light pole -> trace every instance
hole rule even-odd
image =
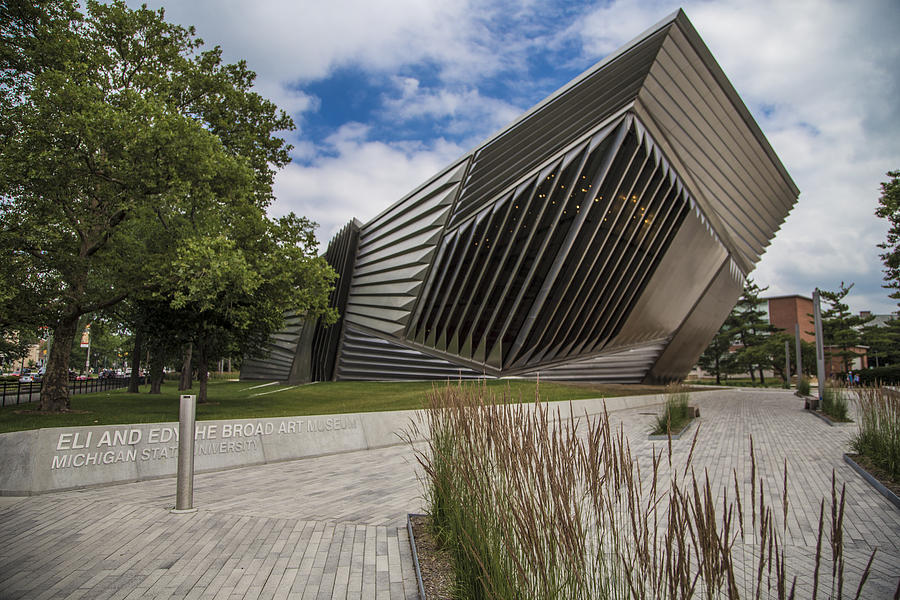
[[[825,378],[824,351],[820,301],[820,292],[817,287],[813,294],[814,321],[816,338],[817,372],[818,386],[818,399],[821,404],[824,394]]]

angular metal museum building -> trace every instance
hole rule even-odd
[[[326,328],[297,316],[272,340],[268,357],[244,360],[242,378],[292,381],[422,379],[519,375],[552,379],[657,382],[683,378],[736,303],[746,278],[794,205],[799,192],[749,112],[684,13],[680,10],[572,81],[366,224],[353,220],[331,241],[325,256],[341,276],[331,299],[342,315],[339,323]]]

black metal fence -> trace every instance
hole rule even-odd
[[[43,382],[34,382],[28,383],[8,382],[0,382],[0,406],[32,402],[39,400]],[[116,376],[106,378],[69,381],[69,387],[70,395],[98,392],[128,387],[130,376]],[[144,384],[144,378],[140,377],[140,382]]]

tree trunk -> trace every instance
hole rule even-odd
[[[70,406],[69,396],[68,373],[70,355],[73,342],[77,332],[79,316],[71,316],[63,318],[55,329],[53,335],[54,342],[51,346],[46,370],[41,390],[39,409],[43,411],[51,411],[60,412],[69,410]]]
[[[134,347],[131,360],[131,371],[127,393],[139,393],[140,376],[141,356],[143,349],[144,327],[141,326],[136,329],[134,343]]]
[[[765,381],[763,371],[763,367],[759,365],[759,375],[760,383],[761,385],[765,385]]]
[[[150,369],[150,394],[161,394],[161,385],[164,378],[165,355],[161,352],[157,352],[151,355],[149,363]]]
[[[180,391],[191,389],[192,383],[192,351],[193,345],[190,341],[185,348],[179,388]]]
[[[197,403],[205,403],[207,399],[208,363],[208,359],[206,351],[206,345],[203,339],[198,341],[198,348],[197,365],[199,386],[200,388]]]
[[[720,376],[721,371],[720,364],[720,359],[718,353],[717,354],[715,358],[715,367],[716,383],[717,385],[721,385]]]

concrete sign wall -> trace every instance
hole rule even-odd
[[[114,483],[137,481],[175,475],[177,470],[178,423],[55,428],[0,434],[0,495],[24,495]],[[388,412],[220,421],[200,421],[195,426],[195,473],[381,447],[403,443],[411,425],[417,419],[417,410]],[[569,409],[577,416],[602,412],[604,403],[601,399],[558,404],[565,418],[570,416]],[[606,400],[607,410],[615,410],[663,402],[661,395]]]

